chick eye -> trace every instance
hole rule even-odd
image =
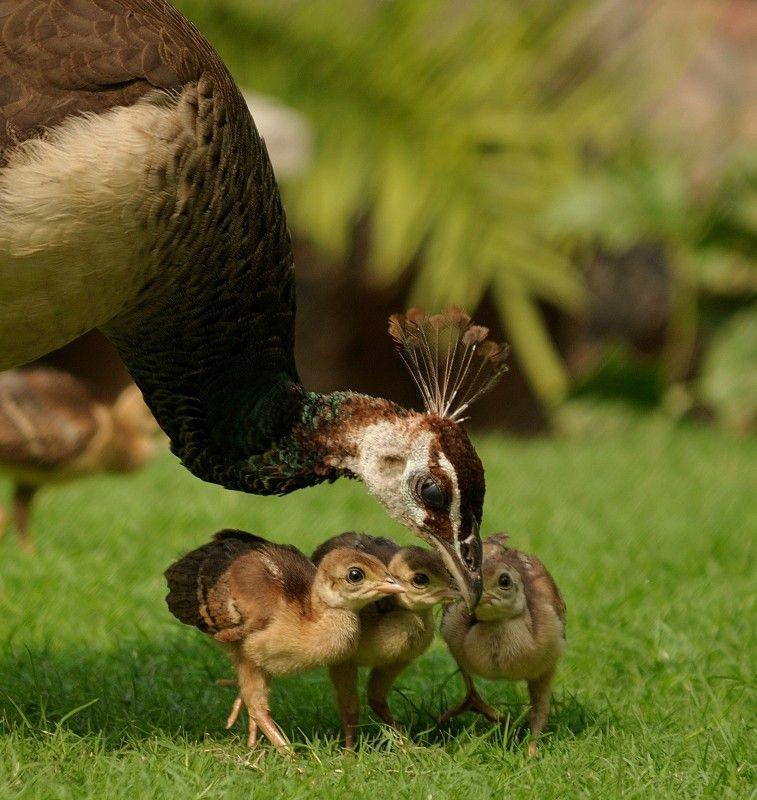
[[[422,501],[427,506],[434,509],[440,509],[444,507],[446,503],[444,491],[440,485],[431,477],[427,477],[423,481],[419,489],[419,493]]]
[[[412,583],[415,587],[420,588],[425,588],[430,582],[429,576],[424,573],[418,572],[413,575],[412,579]]]
[[[363,581],[365,577],[363,570],[358,568],[351,568],[347,574],[347,580],[353,584],[357,584]]]
[[[512,579],[510,575],[506,573],[502,573],[499,577],[498,583],[500,587],[504,589],[508,589],[512,587]]]

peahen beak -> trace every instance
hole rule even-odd
[[[453,543],[431,537],[432,542],[440,552],[446,567],[450,572],[469,611],[472,612],[479,601],[482,590],[482,579],[481,570],[482,550],[478,532],[478,524],[474,521],[471,531],[467,538],[459,543],[460,553],[456,548]]]

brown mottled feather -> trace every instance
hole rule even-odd
[[[447,419],[429,416],[429,424],[437,431],[444,454],[454,467],[461,500],[460,512],[466,525],[472,517],[480,524],[482,518],[485,488],[484,468],[476,451],[472,446],[467,434],[462,426]],[[468,533],[467,527],[463,532]]]
[[[318,546],[314,551],[310,560],[317,566],[329,552],[336,549],[343,548],[353,549],[374,556],[387,566],[395,554],[401,549],[399,544],[390,539],[383,537],[376,537],[365,533],[351,532],[342,533],[327,540]]]
[[[0,56],[4,62],[0,81],[0,149],[41,134],[45,127],[53,126],[72,113],[101,112],[117,105],[130,105],[152,89],[179,90],[189,81],[196,80],[207,66],[209,48],[197,31],[167,3],[156,0],[0,0]]]
[[[219,640],[227,642],[238,641],[251,632],[266,627],[276,607],[276,597],[303,603],[308,600],[316,569],[301,552],[292,546],[279,545],[243,531],[229,529],[218,532],[212,541],[192,551],[170,566],[165,573],[169,588],[166,600],[171,613],[184,623],[195,626]]]
[[[96,402],[81,381],[64,372],[49,367],[0,373],[0,464],[14,468],[50,469],[66,464],[84,452],[98,430],[98,421],[94,413]]]

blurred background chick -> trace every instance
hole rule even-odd
[[[59,483],[100,472],[129,472],[143,467],[156,452],[156,441],[159,430],[136,385],[129,383],[119,390],[110,402],[98,397],[84,380],[64,370],[46,366],[0,372],[0,473],[8,476],[13,484],[12,515],[8,515],[0,506],[0,535],[12,516],[21,547],[28,551],[34,550],[29,528],[31,504],[38,490],[48,484]]]

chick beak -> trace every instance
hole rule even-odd
[[[382,583],[378,584],[376,587],[376,591],[380,593],[389,595],[392,594],[401,594],[405,592],[405,588],[396,580],[392,576],[387,575]]]

